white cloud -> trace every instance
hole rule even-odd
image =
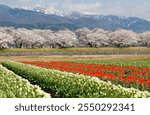
[[[97,3],[87,3],[73,4],[68,4],[68,10],[73,11],[77,11],[87,14],[97,14],[101,7],[101,3],[99,2],[95,2]]]
[[[51,6],[56,8],[58,9],[65,10],[78,11],[83,13],[103,15],[115,15],[130,16],[134,16],[150,20],[150,14],[149,16],[150,8],[150,0],[0,0],[0,4],[4,4],[8,5],[12,7],[25,7],[29,8],[39,6],[43,6],[47,7]]]

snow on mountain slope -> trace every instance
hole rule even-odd
[[[32,28],[41,29],[50,29],[55,31],[64,29],[77,30],[75,29],[86,27],[90,29],[97,28],[101,28],[105,30],[109,30],[112,31],[117,29],[120,28],[132,30],[136,32],[141,32],[150,31],[150,21],[136,17],[121,16],[109,15],[93,15],[83,14],[79,12],[70,12],[58,10],[52,7],[46,8],[42,7],[30,8],[26,7],[22,8],[12,8],[4,5],[0,5],[0,26],[5,27],[5,26],[19,28],[23,28],[34,29]]]
[[[67,11],[63,11],[62,9],[62,11],[57,9],[53,7],[46,7],[48,8],[44,7],[37,7],[32,9],[37,12],[41,12],[45,14],[51,14],[64,17],[65,16],[69,15],[71,12]]]

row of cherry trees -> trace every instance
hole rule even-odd
[[[150,46],[150,32],[138,33],[136,33],[130,30],[119,29],[115,31],[106,31],[102,29],[98,28],[91,30],[87,28],[83,28],[79,29],[74,32],[69,30],[63,30],[55,32],[50,30],[37,30],[39,29],[28,30],[23,28],[15,29],[10,27],[6,27],[4,28],[0,28],[0,48],[59,48],[78,47],[105,47],[109,46],[110,47],[120,47],[139,46]]]

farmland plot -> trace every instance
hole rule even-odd
[[[42,89],[48,92],[52,92],[52,94],[54,94],[60,97],[83,98],[90,98],[88,97],[97,98],[128,98],[150,97],[150,93],[147,91],[141,91],[137,89],[131,88],[125,88],[119,85],[115,85],[110,82],[105,82],[97,78],[83,75],[71,73],[69,72],[63,72],[58,70],[50,69],[45,69],[43,68],[30,65],[27,65],[16,62],[10,62],[6,61],[1,63],[4,66],[15,73],[27,79],[32,83],[34,84],[38,84]]]

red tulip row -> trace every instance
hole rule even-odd
[[[35,61],[37,62],[22,62],[22,63],[35,65],[37,66],[56,69],[63,71],[78,73],[91,76],[100,77],[102,79],[116,80],[123,81],[125,83],[136,83],[141,84],[146,86],[150,86],[150,68],[140,68],[133,66],[126,66],[110,65],[92,64],[86,64],[71,62],[51,61],[53,62]]]

